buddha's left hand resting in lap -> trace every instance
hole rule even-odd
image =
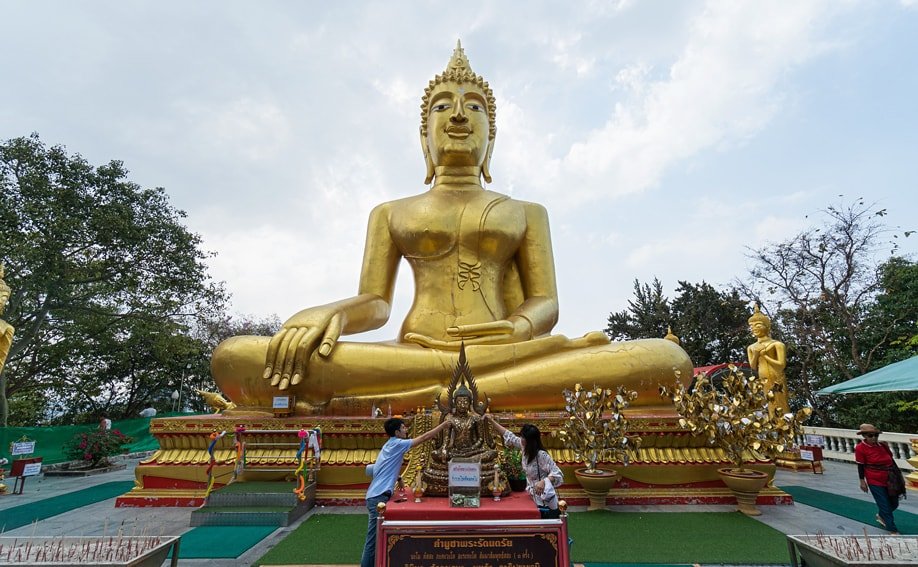
[[[496,130],[494,97],[486,81],[472,72],[461,47],[457,47],[445,71],[430,82],[422,100],[421,140],[430,188],[426,193],[377,205],[370,215],[358,295],[351,298],[303,310],[291,317],[274,337],[233,337],[215,349],[211,366],[217,386],[242,410],[270,410],[273,396],[285,393],[296,395],[298,413],[325,413],[331,415],[370,415],[372,408],[390,405],[395,413],[430,405],[448,382],[463,341],[480,390],[488,394],[494,411],[562,409],[562,390],[579,383],[609,386],[624,384],[640,393],[635,405],[659,405],[658,385],[673,383],[676,370],[689,377],[693,366],[685,352],[671,341],[652,339],[610,344],[605,334],[596,331],[575,339],[549,334],[558,319],[558,301],[547,213],[541,205],[517,200],[482,188],[481,179],[491,182],[489,167]],[[415,299],[395,343],[359,343],[339,341],[341,336],[379,328],[388,321],[398,265],[404,257],[414,273]]]

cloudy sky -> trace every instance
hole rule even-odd
[[[491,189],[545,205],[550,213],[561,300],[561,319],[556,331],[573,336],[604,327],[608,312],[625,308],[634,281],[660,277],[670,294],[680,280],[726,284],[747,272],[747,249],[785,238],[808,226],[825,206],[862,197],[888,210],[887,223],[913,229],[918,208],[918,1],[738,1],[448,2],[18,1],[4,0],[0,6],[0,139],[38,133],[48,144],[62,144],[96,164],[119,158],[141,186],[163,186],[213,252],[212,275],[226,282],[236,312],[285,318],[302,308],[355,294],[367,215],[374,204],[422,192],[424,171],[418,136],[420,95],[428,80],[443,69],[459,37],[474,69],[492,84],[497,99],[497,136]],[[392,321],[384,329],[356,338],[393,338],[411,301],[412,281],[406,265],[402,267]],[[915,253],[918,243],[906,241],[905,252]]]

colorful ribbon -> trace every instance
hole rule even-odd
[[[213,487],[215,479],[213,472],[216,462],[214,451],[216,445],[219,439],[225,435],[226,431],[218,433],[215,431],[209,435],[211,441],[207,450],[210,458],[206,472],[208,476],[208,485],[204,496],[206,500]]]

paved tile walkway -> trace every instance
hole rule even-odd
[[[149,534],[179,535],[191,529],[189,523],[192,508],[115,508],[113,498],[4,533],[9,536],[71,536],[111,534],[122,528],[125,534],[139,534],[144,531]],[[758,520],[786,534],[864,534],[884,534],[878,526],[868,525],[801,504],[760,507],[763,513]],[[23,495],[0,496],[0,526],[4,509],[103,483],[133,479],[137,459],[125,459],[128,466],[125,470],[82,478],[42,477],[28,479]],[[872,502],[871,498],[858,489],[856,466],[848,463],[825,462],[825,474],[817,475],[807,472],[778,471],[775,484],[779,486],[798,485]],[[191,566],[226,567],[251,564],[298,526],[298,522],[292,526],[281,528],[238,558],[230,560],[182,560],[180,564]],[[718,505],[714,506],[617,506],[616,511],[729,511],[734,507]],[[366,514],[362,506],[343,508],[316,508],[300,521],[315,513],[349,513]],[[909,499],[902,501],[900,509],[918,514],[918,493],[910,492]],[[363,542],[355,542],[359,548]]]

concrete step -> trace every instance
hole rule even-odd
[[[304,505],[288,508],[267,506],[233,507],[223,507],[209,508],[205,506],[191,513],[190,526],[237,526],[250,525],[287,526],[306,513],[310,509]]]
[[[301,502],[292,491],[294,486],[289,483],[256,483],[246,486],[247,483],[234,483],[211,493],[202,507],[191,513],[190,526],[238,525],[264,525],[287,526],[310,510],[315,504],[316,485],[313,483],[307,486],[304,494],[306,498]]]

